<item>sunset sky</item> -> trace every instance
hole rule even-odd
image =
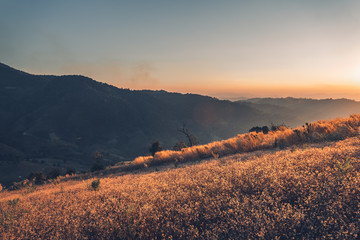
[[[360,1],[336,0],[262,0],[241,1],[189,0],[175,1],[163,0],[99,1],[0,0],[0,62],[31,73],[60,75],[69,74],[80,74],[120,87],[135,89],[162,89],[170,91],[199,93],[225,98],[254,97],[292,97],[337,98],[344,97],[360,100]]]

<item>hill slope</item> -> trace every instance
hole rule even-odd
[[[276,123],[284,123],[291,126],[301,124],[312,119],[319,112],[325,107],[321,105],[303,103],[301,114],[296,115],[289,107],[279,112],[267,110],[281,108],[277,105],[259,108],[259,104],[252,102],[244,102],[236,103],[200,95],[172,93],[161,91],[134,91],[127,89],[121,89],[81,76],[52,76],[28,74],[0,63],[0,182],[7,184],[17,180],[26,178],[30,172],[42,171],[47,173],[56,168],[64,174],[67,169],[88,170],[93,163],[91,156],[96,149],[101,152],[108,164],[131,159],[137,156],[147,154],[151,141],[160,140],[164,148],[171,149],[176,142],[186,139],[176,130],[185,123],[191,132],[199,138],[202,144],[231,137],[239,133],[246,132],[255,125],[268,125],[272,122]],[[328,100],[327,111],[342,115],[350,112],[337,112],[337,100]],[[351,107],[352,113],[360,112],[360,102],[345,102],[340,109],[345,109],[347,105],[358,106],[358,111]],[[305,115],[299,119],[299,115]]]
[[[0,64],[0,146],[1,154],[0,163],[4,171],[0,175],[4,177],[10,168],[15,176],[27,174],[16,169],[46,170],[54,165],[64,168],[73,166],[87,168],[92,164],[91,155],[95,150],[99,150],[107,160],[114,162],[131,159],[139,154],[146,154],[151,141],[160,139],[166,147],[170,148],[183,137],[177,133],[177,129],[186,123],[189,129],[203,142],[230,137],[235,132],[248,130],[252,123],[262,118],[262,113],[244,104],[240,105],[229,101],[221,101],[217,99],[200,95],[171,93],[163,91],[133,91],[126,89],[121,89],[81,76],[38,76],[25,73]],[[14,166],[14,161],[18,166]]]
[[[186,238],[211,239],[291,239],[296,238],[313,239],[317,238],[338,239],[358,239],[360,232],[359,224],[360,214],[360,140],[358,136],[332,143],[328,142],[304,145],[286,150],[267,150],[238,154],[193,165],[179,165],[177,169],[170,169],[158,172],[139,172],[122,176],[106,176],[100,179],[100,189],[95,192],[89,188],[93,179],[82,181],[61,181],[35,188],[31,187],[17,191],[0,193],[0,235],[4,239],[32,239],[36,238],[49,239],[151,239],[182,239]]]
[[[355,136],[360,134],[360,114],[354,114],[347,118],[326,121],[322,120],[311,123],[306,123],[306,125],[292,129],[282,126],[274,130],[263,132],[252,132],[245,134],[241,134],[232,138],[203,145],[185,148],[178,151],[166,150],[157,152],[152,156],[141,156],[137,158],[132,162],[133,166],[142,167],[158,165],[164,164],[170,162],[182,162],[195,161],[213,156],[217,157],[236,153],[247,152],[264,149],[283,148],[300,144],[343,139],[347,137]]]

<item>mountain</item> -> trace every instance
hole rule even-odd
[[[360,102],[348,99],[324,99],[316,100],[318,99],[295,98],[288,97],[286,98],[255,98],[237,101],[240,104],[248,103],[251,107],[256,109],[269,115],[271,119],[282,119],[282,123],[287,125],[293,127],[309,122],[315,121],[321,119],[327,120],[339,117],[344,117],[351,114],[360,113]]]
[[[92,163],[91,156],[94,151],[99,150],[109,162],[118,162],[124,160],[131,160],[138,155],[147,153],[150,143],[155,140],[160,140],[165,148],[171,148],[178,140],[185,140],[177,130],[185,123],[190,131],[199,138],[201,143],[230,137],[239,132],[246,131],[256,122],[262,121],[264,114],[245,103],[241,104],[228,101],[221,101],[215,98],[192,94],[171,93],[163,91],[135,91],[127,89],[122,89],[106,84],[98,82],[83,76],[57,76],[33,75],[16,70],[0,63],[0,163],[2,167],[0,171],[1,181],[8,181],[28,175],[30,171],[47,171],[55,167],[64,170],[68,168],[75,168],[79,170],[87,170]]]
[[[0,63],[0,182],[8,184],[13,181],[27,177],[29,173],[38,171],[49,172],[55,168],[64,173],[68,170],[87,171],[93,163],[92,155],[96,150],[101,153],[108,164],[129,160],[148,153],[150,143],[159,139],[164,148],[171,149],[177,141],[187,141],[178,130],[185,124],[191,133],[197,136],[202,144],[217,140],[225,139],[247,131],[253,126],[285,123],[290,126],[297,125],[317,119],[329,118],[327,114],[332,112],[341,116],[360,112],[360,103],[348,100],[325,100],[318,104],[318,100],[307,100],[285,99],[277,101],[256,99],[234,102],[201,95],[173,93],[164,91],[134,90],[119,88],[79,75],[66,76],[34,75],[17,70]],[[300,100],[299,104],[291,103]]]

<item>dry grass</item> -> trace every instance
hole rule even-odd
[[[205,158],[209,158],[215,156],[223,156],[243,152],[248,152],[263,149],[268,149],[276,147],[285,148],[283,147],[310,142],[319,142],[327,140],[339,140],[351,136],[359,135],[360,119],[360,115],[352,115],[348,118],[340,119],[329,121],[319,121],[300,127],[294,129],[290,129],[285,127],[281,127],[276,131],[271,131],[267,134],[261,133],[255,133],[241,134],[233,138],[221,141],[214,142],[204,145],[196,146],[185,148],[180,151],[175,151],[167,150],[156,153],[154,157],[150,156],[141,156],[137,158],[132,162],[134,166],[142,166],[140,165],[153,166],[171,162],[179,162],[194,161]]]
[[[239,154],[191,165],[184,165],[180,168],[159,172],[127,175],[101,179],[99,191],[92,191],[89,186],[93,180],[60,182],[11,192],[4,191],[0,193],[0,239],[194,239],[360,239],[360,140],[357,136],[337,142],[312,144],[307,146],[279,151],[261,151]],[[18,203],[8,201],[19,198]]]

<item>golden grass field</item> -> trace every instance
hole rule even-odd
[[[328,122],[322,121],[311,125],[314,129],[311,134],[325,131],[319,138],[309,138],[313,143],[306,143],[306,139],[289,137],[297,133],[289,129],[282,129],[267,136],[252,137],[251,139],[263,139],[242,150],[247,151],[265,148],[269,149],[240,153],[235,153],[235,144],[231,153],[214,152],[211,144],[199,147],[212,149],[213,157],[207,160],[189,163],[164,160],[167,164],[155,169],[148,160],[149,168],[131,173],[122,172],[101,177],[98,191],[91,190],[91,182],[96,179],[76,180],[69,178],[59,178],[58,181],[39,186],[28,185],[21,190],[0,192],[0,239],[360,239],[360,140],[359,135],[360,115],[354,115],[347,119],[340,119]],[[286,145],[296,144],[284,149],[270,149],[270,140],[265,144],[267,139],[274,139],[274,135],[279,139],[284,139]],[[249,138],[253,134],[243,134],[236,138]],[[335,139],[344,139],[335,141],[325,141],[330,135]],[[134,164],[145,164],[137,159]],[[232,140],[223,140],[224,146]]]

